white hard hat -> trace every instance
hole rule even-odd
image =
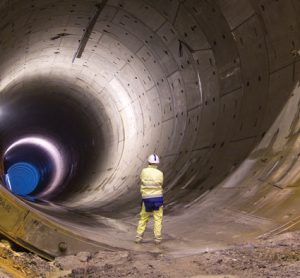
[[[148,158],[148,162],[151,164],[159,164],[160,162],[159,157],[155,154],[151,154]]]

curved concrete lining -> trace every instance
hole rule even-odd
[[[54,233],[48,233],[38,230],[40,241],[30,235],[30,228],[22,235],[5,224],[11,216],[5,213],[5,201],[8,192],[3,189],[3,214],[2,232],[32,249],[54,256],[59,255],[59,250],[48,247],[42,243],[53,238],[68,244],[68,253],[90,247],[89,243],[72,249],[76,237],[90,239],[95,245],[117,248],[134,248],[131,243],[139,207],[139,173],[144,166],[147,156],[154,151],[161,157],[161,167],[165,174],[166,221],[166,248],[173,252],[195,252],[199,249],[299,228],[300,216],[298,161],[299,101],[299,58],[300,34],[298,14],[300,10],[299,1],[218,0],[208,1],[108,0],[101,3],[95,1],[63,0],[59,1],[34,0],[30,1],[0,1],[0,39],[1,140],[2,152],[14,141],[30,134],[54,137],[67,161],[63,166],[70,175],[49,194],[46,187],[39,190],[40,201],[14,200],[26,211],[22,225],[31,227],[33,219],[26,222],[28,210],[42,222],[52,223]],[[78,123],[78,130],[86,129],[82,138],[70,122]],[[39,111],[42,121],[37,121],[35,111]],[[61,231],[71,237],[61,240]],[[28,109],[23,103],[35,103]]]

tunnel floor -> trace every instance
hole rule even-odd
[[[281,189],[271,198],[277,198],[276,211],[273,205],[269,207],[268,200],[263,196],[257,198],[265,200],[266,204],[261,203],[263,212],[247,211],[247,204],[242,201],[241,196],[237,197],[235,189],[230,191],[221,187],[226,187],[227,182],[232,183],[232,177],[217,189],[203,196],[201,204],[189,204],[183,209],[166,205],[163,226],[163,250],[170,255],[178,257],[188,255],[198,254],[208,250],[215,250],[238,244],[242,244],[262,238],[269,238],[286,232],[299,230],[300,219],[298,215],[300,188],[292,189],[293,195],[287,189],[285,194]],[[110,250],[125,250],[155,252],[156,248],[153,243],[153,219],[150,220],[144,238],[148,244],[146,249],[133,243],[135,237],[140,207],[137,199],[137,204],[135,208],[125,212],[95,213],[80,211],[59,205],[47,205],[35,203],[28,203],[32,211],[36,211],[39,215],[43,215],[62,229],[70,230],[75,234],[89,240],[108,246]],[[295,215],[287,214],[285,210],[289,211],[289,206],[296,210]],[[239,204],[240,198],[242,202],[242,207],[232,206],[233,201]],[[256,201],[249,198],[250,207]],[[265,216],[266,213],[273,214],[272,219]],[[283,203],[279,201],[284,196]],[[249,182],[252,187],[255,183]],[[87,247],[85,251],[91,251]]]
[[[243,242],[264,236],[264,229],[272,227],[277,227],[275,223],[269,223],[260,229],[257,228],[257,222],[253,227],[249,226],[247,222],[252,216],[248,215],[239,215],[234,211],[229,210],[224,212],[224,208],[202,209],[202,213],[197,212],[197,218],[202,220],[195,224],[190,221],[191,214],[179,217],[176,213],[167,211],[164,217],[163,230],[163,251],[173,256],[183,256],[197,254],[209,250],[214,250]],[[40,213],[40,215],[44,214],[61,228],[65,228],[70,230],[78,236],[82,236],[87,240],[91,240],[108,246],[113,250],[130,250],[140,252],[145,252],[155,253],[157,249],[154,243],[153,226],[153,218],[149,222],[144,237],[144,242],[147,243],[147,249],[142,246],[133,243],[135,238],[137,225],[139,216],[139,206],[127,216],[120,218],[108,217],[97,214],[93,214],[80,212],[59,206],[55,207],[33,204],[29,204]],[[239,217],[240,222],[234,223],[231,219]],[[212,222],[206,219],[213,216],[214,221]],[[253,221],[258,222],[257,218],[253,217]],[[89,229],[86,228],[88,224]]]
[[[5,241],[1,241],[0,246],[0,256],[1,266],[6,266],[0,269],[1,277],[7,278],[14,277],[87,277],[91,278],[102,277],[203,277],[225,277],[229,278],[238,277],[299,277],[300,273],[300,232],[289,232],[266,239],[261,239],[247,243],[240,244],[236,244],[226,248],[219,248],[215,250],[207,250],[195,255],[175,257],[165,252],[165,242],[159,247],[153,247],[152,241],[146,241],[141,245],[141,249],[153,250],[152,252],[124,251],[99,251],[94,253],[82,252],[71,256],[59,257],[50,263],[33,254],[14,251]]]

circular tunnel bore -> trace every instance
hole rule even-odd
[[[34,87],[32,83],[33,88],[27,89],[25,85],[20,88],[9,88],[2,98],[2,118],[1,131],[5,181],[8,188],[15,194],[32,199],[41,199],[45,200],[58,199],[64,199],[66,194],[70,196],[76,192],[82,190],[82,184],[91,181],[91,172],[95,172],[101,163],[101,149],[105,149],[101,128],[97,125],[91,112],[87,113],[74,95],[70,96],[63,88],[57,88],[53,90],[37,84]]]
[[[288,173],[298,161],[289,151],[297,149],[295,140],[299,111],[288,102],[298,103],[299,61],[300,36],[297,13],[300,9],[298,1],[269,1],[268,5],[257,1],[197,1],[115,0],[99,2],[74,0],[52,1],[43,0],[21,1],[0,1],[0,33],[1,61],[0,74],[1,108],[0,135],[6,175],[20,169],[30,185],[28,197],[49,200],[59,208],[66,208],[65,212],[55,215],[75,223],[79,219],[68,213],[73,209],[82,214],[104,213],[113,218],[129,217],[132,221],[137,212],[139,200],[139,175],[149,153],[155,152],[160,156],[165,177],[166,210],[174,219],[168,226],[170,232],[200,239],[199,233],[210,238],[241,238],[265,227],[271,228],[297,214],[290,189],[286,189]],[[83,231],[90,231],[92,226],[89,219],[83,223]],[[48,147],[33,143],[34,138],[47,143]],[[54,183],[58,168],[61,172],[59,182]],[[120,226],[107,220],[114,230]],[[48,213],[49,206],[38,207]],[[51,154],[49,148],[54,149],[58,156]],[[13,147],[17,141],[24,142]]]

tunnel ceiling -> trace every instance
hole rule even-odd
[[[38,103],[35,109],[49,110],[66,125],[65,133],[70,131],[63,110],[69,115],[68,107],[72,107],[75,123],[80,119],[84,122],[78,125],[78,130],[89,129],[85,133],[96,140],[85,149],[78,143],[71,145],[80,153],[88,153],[79,156],[81,163],[89,161],[86,168],[80,168],[75,180],[61,185],[61,191],[51,199],[75,208],[118,207],[131,205],[130,201],[137,197],[139,173],[149,153],[156,152],[161,158],[166,181],[166,198],[170,204],[187,204],[212,189],[237,167],[249,153],[262,139],[288,99],[298,80],[299,18],[300,5],[298,1],[262,1],[232,0],[202,1],[114,0],[104,1],[102,6],[96,1],[61,0],[57,1],[33,0],[29,1],[1,1],[0,40],[0,70],[1,112],[5,120],[5,113],[15,113],[14,119],[7,123],[2,122],[0,128],[3,149],[11,142],[29,134],[38,134],[42,128],[47,129],[51,116],[50,112],[41,126],[24,123],[24,119],[32,116],[30,109],[18,115],[18,109],[10,110],[6,107],[16,94],[21,103],[27,99]],[[53,129],[56,137],[64,137],[63,127]],[[83,144],[90,139],[77,137],[73,140]],[[89,31],[91,32],[80,56],[79,52]],[[56,108],[50,104],[57,97]],[[20,127],[16,133],[14,125]]]

